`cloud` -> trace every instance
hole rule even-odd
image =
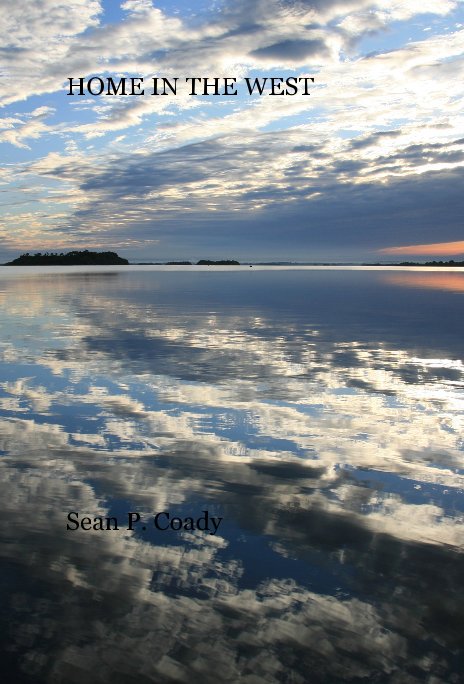
[[[461,511],[456,502],[464,484],[461,447],[464,368],[461,359],[458,308],[416,288],[393,288],[383,280],[390,272],[328,271],[215,273],[129,271],[124,272],[2,276],[3,318],[13,338],[3,344],[4,359],[29,375],[0,387],[6,399],[1,426],[0,494],[3,502],[2,557],[12,667],[28,678],[80,683],[83,673],[101,683],[136,671],[155,681],[211,682],[243,679],[247,667],[259,683],[278,682],[290,672],[294,680],[304,682],[309,670],[325,681],[382,677],[391,681],[396,670],[415,684],[432,674],[440,684],[447,684],[455,673],[462,611]],[[193,535],[160,538],[149,531],[67,532],[65,522],[70,509],[92,516],[123,515],[127,502],[149,520],[155,510],[192,511],[215,505],[228,523],[216,537]],[[368,327],[364,324],[366,295],[371,313]],[[421,288],[422,273],[409,273]],[[391,324],[393,316],[402,321],[401,330]],[[393,607],[390,587],[397,587]],[[214,650],[209,644],[214,626]]]
[[[75,39],[88,29],[97,26],[102,9],[99,0],[74,0],[70,3],[59,0],[46,0],[29,3],[26,7],[20,3],[8,6],[4,5],[0,8],[0,40],[3,47],[1,61],[4,70],[1,102],[5,104],[25,99],[35,93],[53,92],[59,89],[64,77],[63,67],[66,68],[67,57]]]
[[[401,244],[406,230],[411,240],[435,239],[437,223],[446,226],[446,235],[450,241],[460,238],[459,208],[462,204],[462,161],[452,155],[463,148],[461,140],[450,140],[448,144],[407,144],[417,134],[407,129],[336,143],[330,140],[317,141],[311,134],[311,126],[284,133],[243,134],[240,140],[225,136],[177,148],[137,154],[114,153],[112,159],[78,155],[50,155],[29,167],[26,173],[40,179],[55,179],[67,185],[68,191],[64,197],[75,209],[67,215],[65,231],[59,224],[50,228],[50,239],[65,239],[70,245],[89,240],[113,245],[126,240],[125,232],[130,225],[133,240],[157,240],[164,256],[179,256],[177,237],[189,223],[189,235],[183,238],[182,256],[201,258],[207,245],[216,245],[214,252],[233,251],[241,258],[251,245],[254,251],[265,238],[268,255],[281,251],[282,225],[291,223],[292,229],[285,232],[286,249],[289,256],[297,245],[311,253],[311,248],[328,249],[335,244],[359,256],[395,243]],[[310,135],[312,146],[304,145]],[[352,218],[346,225],[346,215]]]
[[[377,249],[404,244],[404,230],[410,243],[437,242],[433,224],[443,206],[444,241],[457,241],[457,218],[448,197],[461,204],[455,191],[464,161],[462,118],[458,104],[462,95],[463,31],[442,29],[367,56],[359,46],[375,25],[380,31],[428,11],[440,18],[456,9],[455,2],[411,2],[393,5],[383,0],[320,3],[310,2],[228,3],[189,22],[181,14],[170,16],[147,2],[125,2],[123,19],[106,24],[99,3],[87,4],[78,21],[71,20],[82,4],[75,2],[66,17],[63,3],[49,0],[49,8],[55,22],[52,32],[44,8],[34,4],[27,27],[21,23],[20,44],[7,48],[5,68],[12,77],[3,102],[12,103],[30,94],[60,93],[51,100],[28,113],[14,111],[11,105],[3,123],[2,140],[22,149],[28,160],[7,167],[8,180],[25,189],[20,202],[14,192],[5,211],[3,237],[11,251],[26,243],[41,250],[57,243],[61,248],[112,244],[136,252],[142,246],[158,245],[165,258],[189,257],[175,245],[197,245],[199,251],[215,240],[218,252],[237,243],[242,252],[263,258],[263,244],[268,245],[270,258],[279,251],[284,237],[277,223],[292,223],[284,235],[290,259],[297,245],[322,258],[335,243],[347,258],[374,256]],[[195,99],[182,91],[177,97],[105,98],[68,98],[62,85],[69,76],[121,74],[188,76],[193,73],[235,75],[243,87],[243,76],[260,74],[265,60],[272,67],[317,77],[310,97]],[[398,226],[385,221],[385,206],[393,207]],[[22,9],[13,7],[8,22],[21,22]],[[412,191],[417,203],[408,202],[406,188]],[[437,174],[449,180],[448,191]],[[436,198],[428,191],[439,185]],[[45,140],[49,153],[37,142]],[[24,32],[35,34],[28,41]]]
[[[319,40],[286,40],[278,43],[254,50],[250,54],[255,58],[276,62],[280,64],[289,63],[293,65],[304,60],[309,57],[327,56],[328,52],[327,48],[323,41]]]
[[[24,140],[38,139],[48,132],[53,131],[53,128],[46,125],[44,121],[55,113],[56,110],[50,107],[44,106],[38,108],[22,119],[3,119],[3,125],[0,119],[0,127],[7,129],[0,133],[0,142],[8,142],[18,147],[26,149],[30,149]]]

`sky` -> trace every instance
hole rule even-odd
[[[162,2],[147,0],[28,0],[0,5],[0,262],[27,252],[109,248],[134,261],[216,258],[233,258],[245,261],[399,261],[407,259],[464,259],[464,57],[464,6],[461,0],[206,0]],[[142,77],[147,84],[154,77],[179,78],[177,95],[110,96],[68,95],[68,78]],[[309,95],[248,95],[244,78],[314,77]],[[189,96],[186,77],[237,78],[237,96]]]

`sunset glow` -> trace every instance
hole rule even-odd
[[[414,245],[391,247],[380,249],[379,253],[387,254],[408,255],[446,256],[451,256],[464,255],[464,240],[459,241]]]

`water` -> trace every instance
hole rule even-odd
[[[3,682],[32,683],[229,682],[262,683],[458,683],[463,672],[463,498],[464,276],[463,270],[106,268],[96,270],[0,268],[1,319],[0,450],[1,480],[1,629]],[[205,527],[205,510],[209,529],[156,530],[154,516],[190,519],[188,526]],[[111,529],[71,529],[85,516]],[[128,513],[141,520],[128,529]],[[211,519],[220,520],[214,535]]]

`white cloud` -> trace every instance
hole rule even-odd
[[[55,109],[43,105],[25,116],[23,120],[18,118],[14,119],[4,119],[2,127],[2,122],[0,119],[0,127],[7,129],[0,133],[0,142],[8,142],[21,148],[30,149],[24,141],[28,139],[37,139],[47,133],[51,132],[55,129],[44,123],[45,120],[55,113]]]

